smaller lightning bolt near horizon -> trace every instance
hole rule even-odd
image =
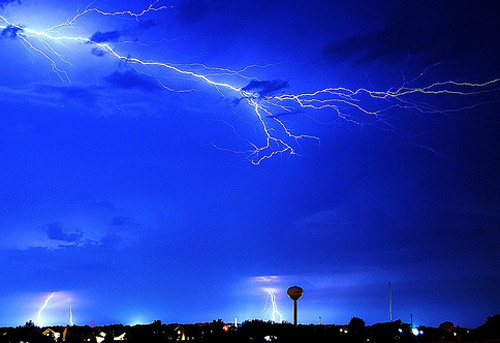
[[[73,316],[72,305],[70,305],[70,325],[73,326],[75,325],[73,320]]]
[[[37,316],[37,324],[39,327],[43,327],[42,318],[41,320],[41,315],[44,310],[48,305],[50,301],[56,294],[56,292],[53,292],[47,297],[44,303],[40,309],[39,310]]]
[[[282,323],[283,321],[283,317],[278,308],[276,300],[276,295],[273,289],[268,288],[264,290],[268,293],[268,294],[271,301],[271,321],[274,322]],[[276,320],[276,318],[279,318],[279,321]]]

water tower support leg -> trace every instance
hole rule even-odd
[[[294,324],[296,327],[297,323],[297,301],[294,301]]]

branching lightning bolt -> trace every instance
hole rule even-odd
[[[44,303],[40,309],[39,310],[37,316],[37,323],[39,327],[43,327],[42,318],[41,320],[41,315],[44,310],[48,305],[50,301],[56,294],[56,292],[53,292],[47,297]]]
[[[278,308],[276,300],[276,295],[274,291],[274,289],[267,288],[264,290],[268,293],[271,304],[271,321],[274,322],[282,323],[283,321],[283,317]],[[277,318],[279,318],[278,322]]]
[[[90,8],[88,7],[83,11],[74,16],[73,18],[63,23],[56,25],[45,31],[46,32],[56,32],[66,27],[72,26],[78,19],[84,16],[89,13],[94,12],[104,16],[117,16],[128,15],[136,20],[141,17],[150,12],[155,12],[163,10],[173,6],[162,6],[154,7],[160,1],[158,0],[149,5],[149,7],[142,11],[137,13],[129,10],[110,12],[103,11],[97,8]]]
[[[93,45],[119,61],[151,68],[162,68],[206,84],[216,89],[223,97],[225,93],[232,94],[245,102],[253,113],[263,135],[264,142],[258,144],[248,141],[249,151],[238,151],[248,154],[252,163],[257,164],[274,156],[284,154],[295,155],[298,142],[303,139],[319,140],[319,138],[308,134],[296,134],[279,116],[277,111],[291,112],[295,109],[322,110],[330,109],[344,120],[360,124],[352,112],[370,116],[396,130],[384,120],[383,114],[392,109],[406,109],[428,114],[445,114],[469,109],[486,103],[499,101],[481,101],[463,107],[443,109],[429,103],[411,99],[420,95],[430,98],[438,96],[449,96],[472,97],[500,92],[500,78],[477,83],[449,81],[432,83],[422,87],[412,87],[413,82],[419,78],[402,83],[399,87],[385,91],[375,91],[363,88],[353,90],[342,87],[327,88],[310,92],[295,94],[262,94],[255,90],[246,88],[249,80],[258,80],[243,74],[252,68],[264,66],[253,65],[237,70],[218,67],[210,67],[200,63],[179,65],[158,61],[146,60],[121,54],[107,43],[97,42],[85,37],[64,35],[62,31],[74,25],[77,20],[86,15],[94,13],[104,16],[119,17],[127,17],[136,20],[149,13],[167,10],[173,6],[159,5],[157,0],[141,12],[133,12],[129,10],[110,12],[103,11],[96,8],[88,8],[63,23],[55,25],[45,30],[36,30],[13,24],[6,18],[0,14],[0,29],[13,37],[18,37],[28,50],[41,56],[49,62],[53,71],[65,82],[70,82],[69,76],[58,64],[71,64],[56,49],[55,43],[68,42]],[[220,77],[226,75],[235,77],[240,81],[226,82],[218,81]],[[365,104],[365,99],[370,99],[370,106]],[[173,90],[161,83],[163,89]]]

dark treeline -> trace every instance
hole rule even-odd
[[[500,314],[488,318],[483,326],[473,329],[461,328],[450,322],[444,322],[437,328],[419,326],[414,328],[409,324],[399,321],[375,324],[367,327],[362,319],[355,317],[346,325],[301,325],[295,326],[288,323],[276,323],[257,320],[247,321],[237,327],[219,320],[207,323],[189,324],[162,324],[159,320],[147,325],[126,326],[122,325],[112,325],[96,327],[82,326],[59,326],[39,328],[31,322],[16,328],[0,328],[0,343],[42,343],[65,342],[73,343],[80,342],[105,343],[120,341],[138,343],[154,343],[183,341],[207,343],[243,342],[247,343],[284,342],[375,343],[394,343],[427,342],[431,343],[446,342],[466,343],[485,342],[489,343],[500,342]]]

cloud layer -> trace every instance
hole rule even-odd
[[[49,224],[47,230],[47,234],[49,239],[62,241],[70,243],[78,243],[81,239],[83,235],[84,234],[80,232],[78,233],[68,233],[67,231],[63,230],[62,224],[58,222],[54,222],[56,223]]]

